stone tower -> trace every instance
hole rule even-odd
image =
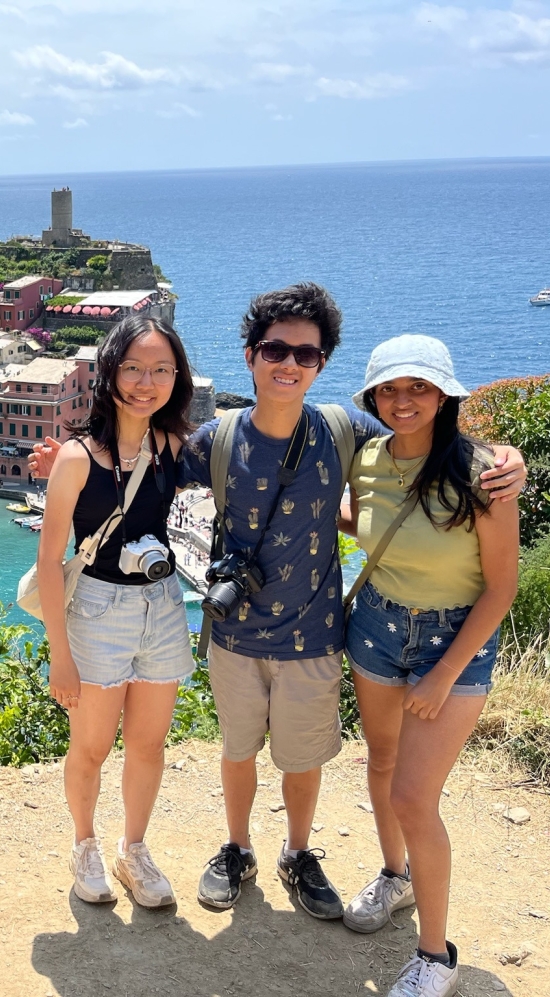
[[[49,246],[67,247],[81,244],[84,238],[80,230],[73,230],[72,223],[72,192],[68,187],[60,190],[53,190],[51,194],[51,228],[42,232],[42,240],[44,245]]]

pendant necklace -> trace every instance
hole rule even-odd
[[[141,450],[150,430],[148,428],[141,442],[140,448],[137,453],[135,457],[131,458],[120,458],[122,462],[127,465],[131,470],[141,454]]]
[[[394,457],[393,448],[393,436],[389,444],[389,452],[392,463],[398,475],[398,487],[403,488],[405,483],[405,476],[420,466],[427,456],[425,453],[413,466],[402,471],[398,466]]]

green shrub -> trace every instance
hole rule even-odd
[[[550,529],[550,398],[550,375],[534,377],[504,379],[476,389],[461,408],[461,427],[463,431],[488,441],[513,444],[522,451],[529,469],[529,477],[523,494],[520,498],[522,544],[531,545]]]
[[[51,307],[71,305],[71,306],[79,304],[87,295],[68,295],[58,294],[46,301],[44,306]]]
[[[88,259],[87,264],[87,268],[93,271],[96,271],[101,274],[105,272],[108,266],[109,262],[109,257],[99,254],[98,254]]]
[[[105,335],[102,331],[90,326],[64,326],[57,330],[55,334],[56,343],[62,342],[65,343],[72,343],[80,345],[94,345],[100,341]]]
[[[539,638],[545,642],[550,639],[550,534],[539,539],[532,548],[524,549],[521,555],[517,596],[510,612],[503,623],[502,629],[504,638],[511,638],[522,652],[534,640]]]

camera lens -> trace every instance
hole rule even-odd
[[[148,551],[140,557],[139,568],[151,581],[156,581],[167,576],[170,571],[170,562],[162,556],[158,551]]]
[[[242,584],[235,579],[216,583],[210,588],[202,603],[201,607],[204,613],[217,621],[223,621],[227,619],[240,603],[246,592],[246,586]]]

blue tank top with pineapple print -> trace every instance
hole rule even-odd
[[[343,649],[344,623],[342,604],[342,583],[337,541],[337,520],[339,514],[341,471],[338,453],[329,429],[319,410],[313,406],[305,405],[309,420],[309,439],[294,481],[284,490],[257,560],[265,578],[265,585],[259,593],[248,596],[226,621],[213,623],[212,638],[215,643],[238,654],[280,660],[325,656]],[[252,408],[244,409],[236,424],[227,480],[226,551],[252,553],[278,488],[277,470],[285,456],[289,441],[270,438],[258,432],[251,419]],[[196,483],[211,488],[210,453],[219,418],[203,425],[193,434],[176,467],[176,481],[180,488]],[[344,406],[354,430],[357,452],[366,441],[387,431],[375,418],[350,405]]]

